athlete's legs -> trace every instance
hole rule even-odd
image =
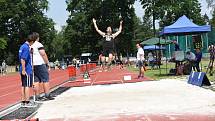
[[[34,89],[37,97],[39,94],[39,82],[34,82]]]
[[[113,54],[111,53],[109,53],[108,60],[108,69],[110,70],[112,68],[110,68],[112,64],[113,58]]]
[[[102,56],[101,59],[101,63],[103,64],[101,64],[103,71],[105,68],[106,59],[105,56]]]

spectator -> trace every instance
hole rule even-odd
[[[34,42],[35,41],[32,36],[33,35],[29,35],[27,41],[23,44],[21,46],[19,50],[19,54],[20,70],[19,68],[20,72],[22,84],[21,93],[21,101],[22,99],[21,105],[24,107],[33,107],[36,106],[29,102],[30,98],[30,88],[32,88],[33,80],[33,75],[32,64],[32,60],[30,51],[30,47]]]
[[[7,71],[7,66],[5,60],[3,60],[2,65],[2,74],[5,75]]]
[[[145,69],[144,64],[145,59],[144,56],[144,51],[142,47],[141,48],[140,44],[136,44],[137,50],[138,48],[137,57],[137,64],[139,69],[139,73],[138,78],[143,78],[144,77],[144,73]]]
[[[199,65],[201,61],[202,57],[202,53],[200,49],[196,49],[195,57],[196,56],[195,62],[195,66],[194,71],[195,69],[199,72],[200,72],[200,68]]]
[[[152,52],[151,50],[148,54],[148,62],[152,69],[154,68],[154,57]]]
[[[191,70],[193,68],[195,71],[195,64],[194,66],[196,58],[195,54],[189,51],[187,52],[186,53],[186,60],[190,63],[188,64],[192,67]]]
[[[50,68],[49,63],[48,57],[45,51],[44,47],[39,41],[39,34],[35,32],[32,34],[36,41],[35,42],[32,46],[33,50],[33,55],[34,55],[33,59],[34,71],[34,77],[35,81],[34,83],[36,94],[36,101],[47,100],[52,100],[55,98],[51,97],[50,93],[49,78],[49,74],[48,69]],[[45,97],[43,97],[43,98],[39,96],[39,84],[42,84],[45,93]]]

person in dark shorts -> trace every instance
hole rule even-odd
[[[19,49],[19,59],[20,65],[19,67],[21,79],[22,84],[21,93],[21,105],[24,107],[33,107],[35,106],[31,103],[30,102],[30,88],[32,88],[33,84],[33,78],[32,61],[30,47],[34,42],[35,41],[32,36],[33,35],[29,35],[27,40],[24,44],[23,43]]]
[[[49,62],[48,57],[45,51],[44,47],[39,41],[39,34],[35,32],[32,34],[36,41],[35,42],[32,46],[33,50],[33,56],[34,74],[34,83],[36,94],[36,101],[45,100],[53,100],[54,98],[50,96],[49,77],[48,69],[50,68],[49,66]],[[40,97],[39,86],[40,82],[43,86],[43,88],[45,93],[45,97]]]
[[[105,61],[107,62],[108,66],[109,69],[112,63],[114,50],[115,49],[114,38],[118,36],[121,33],[122,29],[122,25],[123,21],[120,21],[120,25],[118,31],[116,33],[112,33],[112,28],[109,26],[108,28],[107,26],[106,33],[101,31],[100,29],[99,31],[97,24],[96,25],[96,21],[93,17],[93,23],[96,30],[104,39],[103,44],[103,48],[102,55],[106,57]]]

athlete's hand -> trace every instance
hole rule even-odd
[[[120,23],[121,25],[123,22],[123,20],[121,20]]]
[[[93,19],[93,23],[96,23],[96,21],[94,17]]]
[[[49,64],[46,64],[47,69],[50,70],[51,69]]]
[[[22,75],[26,75],[26,71],[24,70],[22,70]]]

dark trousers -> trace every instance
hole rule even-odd
[[[196,61],[195,64],[194,70],[195,72],[195,68],[199,73],[200,71],[200,69],[199,64],[201,63]]]

